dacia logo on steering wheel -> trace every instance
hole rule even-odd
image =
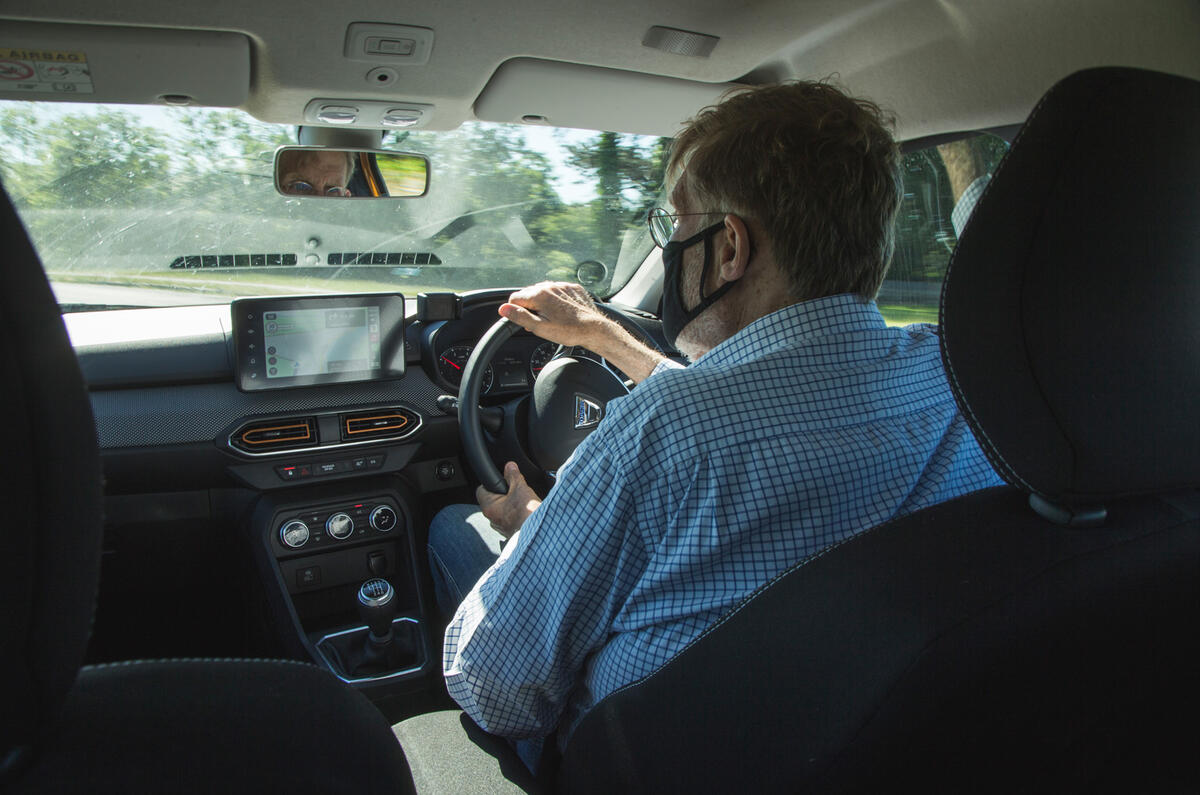
[[[598,425],[603,415],[603,409],[601,405],[581,395],[575,394],[575,417],[574,428],[577,430],[591,428]]]

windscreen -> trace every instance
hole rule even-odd
[[[522,286],[546,279],[578,281],[602,296],[619,290],[652,248],[643,219],[660,192],[669,139],[541,127],[470,123],[450,132],[417,131],[388,134],[381,148],[425,154],[431,163],[430,188],[423,198],[327,201],[314,197],[279,195],[273,183],[273,157],[278,146],[296,144],[296,128],[262,123],[239,111],[12,101],[0,107],[0,176],[35,244],[64,310],[225,302],[237,296],[396,291],[412,296],[420,292]]]

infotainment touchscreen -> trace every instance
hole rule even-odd
[[[238,386],[244,391],[393,378],[404,374],[404,298],[398,294],[360,294],[354,295],[237,299],[232,305]]]
[[[333,373],[376,370],[380,367],[380,320],[378,307],[282,310],[263,313],[263,341],[268,359],[266,373],[268,380]]]

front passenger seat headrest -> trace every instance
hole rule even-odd
[[[1097,68],[1076,73],[1054,86],[1034,109],[980,200],[949,265],[941,299],[942,355],[957,400],[994,467],[1010,483],[1062,506],[1094,504],[1118,496],[1163,492],[1200,485],[1200,188],[1200,83],[1186,78],[1129,68]]]

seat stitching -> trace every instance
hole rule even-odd
[[[194,663],[217,664],[236,663],[265,664],[285,666],[298,666],[322,670],[326,670],[319,666],[305,661],[257,658],[214,658],[189,657],[185,658],[169,658],[145,659],[100,663],[83,666],[82,670],[97,670],[107,668],[115,668],[145,665],[154,665],[174,663],[183,663],[190,664]]]
[[[961,407],[968,416],[977,439],[981,438],[991,457],[1008,476],[1006,479],[1017,484],[1027,492],[1042,493],[1026,481],[1004,457],[985,429],[966,398],[959,401]],[[986,186],[978,201],[981,206],[1004,172],[1012,150],[1016,148],[1040,114],[1049,100],[1062,92],[1064,83],[1071,82],[1069,78],[1058,83],[1045,94],[1035,107],[1015,138],[1010,149],[997,168],[996,172]],[[945,353],[944,358],[945,368],[957,395],[962,395],[963,391],[954,366],[950,344],[944,331],[945,321],[945,297],[953,269],[958,257],[959,249],[957,245],[950,259],[943,282],[939,315],[940,337]]]

